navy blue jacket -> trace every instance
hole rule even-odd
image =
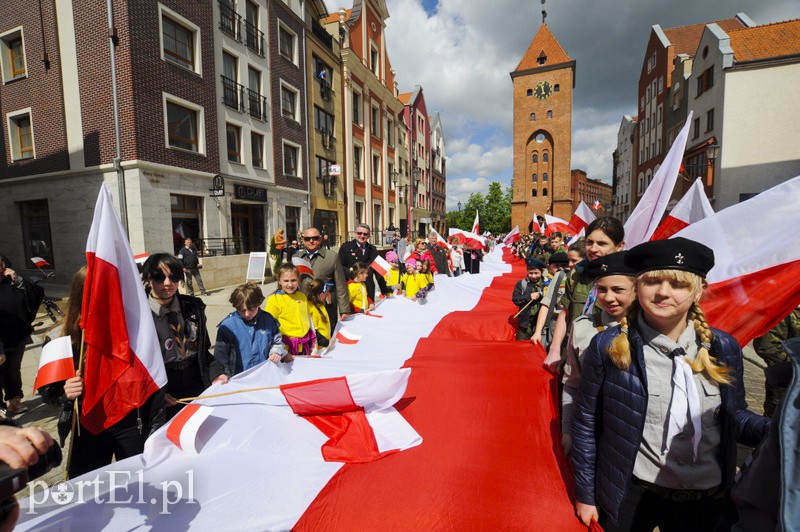
[[[642,337],[633,325],[630,329],[632,363],[625,371],[617,368],[607,355],[608,348],[620,331],[619,327],[611,328],[595,336],[585,354],[582,366],[582,374],[573,422],[573,450],[571,454],[574,467],[577,501],[600,507],[615,522],[631,478],[635,461],[641,442],[647,407],[648,396]],[[736,466],[737,442],[752,446],[756,446],[768,429],[769,420],[747,410],[743,380],[742,352],[736,340],[726,333],[712,328],[714,335],[710,352],[720,364],[731,368],[734,381],[731,385],[720,385],[721,405],[719,415],[721,442],[717,457],[722,470],[723,484],[727,489],[733,484]]]

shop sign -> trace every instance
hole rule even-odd
[[[267,191],[265,188],[261,188],[237,184],[234,187],[235,198],[245,200],[264,202],[267,202]]]

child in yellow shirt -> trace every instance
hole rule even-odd
[[[393,251],[386,252],[386,259],[391,268],[384,277],[385,280],[388,287],[391,288],[394,294],[400,294],[402,291],[401,280],[401,276],[399,268],[399,263],[397,254]]]
[[[414,259],[408,259],[405,264],[406,272],[403,277],[403,283],[405,287],[406,296],[409,298],[414,299],[418,291],[424,286],[422,283],[426,282],[424,275],[417,272],[417,261]]]
[[[373,300],[369,296],[367,289],[366,280],[369,272],[369,268],[364,262],[357,262],[349,268],[348,273],[350,279],[348,282],[348,288],[350,303],[354,313],[365,313],[374,308]]]
[[[306,295],[299,290],[300,280],[299,272],[296,266],[290,263],[283,263],[278,271],[278,281],[279,289],[268,298],[264,309],[278,321],[283,342],[286,346],[290,356],[284,357],[284,361],[292,360],[294,355],[312,355],[315,348],[315,335],[311,325],[311,319]]]
[[[330,298],[330,293],[325,282],[319,279],[314,279],[307,284],[305,293],[307,297],[309,310],[316,335],[316,342],[319,347],[328,347],[331,336],[331,323],[326,306]]]

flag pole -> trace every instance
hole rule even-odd
[[[80,436],[79,410],[77,407],[79,397],[76,397],[73,401],[71,425],[71,436],[67,453],[67,458],[65,468],[65,480],[69,480],[69,465],[70,465],[76,436]],[[81,345],[79,357],[79,366],[76,372],[77,377],[82,377],[82,367],[84,356],[84,330],[81,330]]]
[[[280,388],[279,384],[274,386],[270,386],[250,388],[239,390],[199,396],[181,398],[176,400],[177,403],[187,404],[194,400],[200,399],[213,398],[233,395],[248,392],[269,390],[276,389]]]

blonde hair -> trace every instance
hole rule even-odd
[[[698,303],[694,301],[687,314],[687,318],[693,321],[696,333],[700,339],[701,345],[694,360],[688,362],[694,373],[703,373],[706,378],[719,384],[730,384],[733,380],[730,368],[718,365],[715,358],[710,355],[710,346],[713,339],[713,333],[708,325],[704,314]],[[628,329],[629,325],[635,321],[640,309],[638,301],[634,301],[625,315],[620,321],[621,333],[612,342],[608,350],[609,357],[614,365],[620,369],[627,369],[631,363],[631,356]],[[702,293],[705,285],[705,280],[696,274],[680,270],[655,270],[640,274],[637,278],[637,284],[640,280],[655,277],[689,284],[692,292]]]

